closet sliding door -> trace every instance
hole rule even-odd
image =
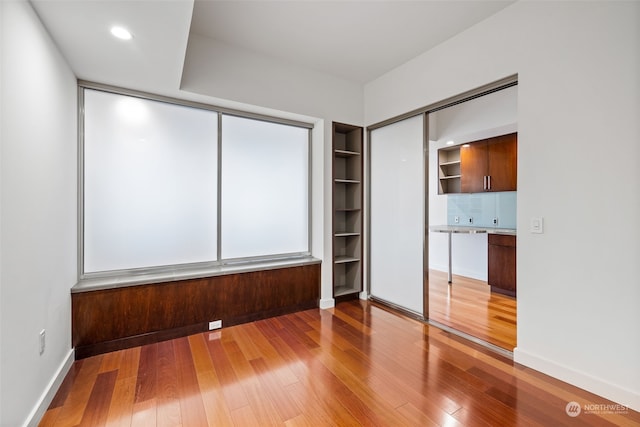
[[[370,134],[370,203],[369,292],[372,298],[391,304],[420,315],[424,315],[423,294],[425,207],[426,187],[425,189],[424,114],[420,115],[372,130]]]

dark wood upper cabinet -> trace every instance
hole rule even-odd
[[[517,190],[517,133],[513,133],[489,139],[487,143],[488,159],[488,191],[513,191]]]
[[[467,193],[510,191],[517,191],[517,133],[513,133],[465,144],[460,149],[461,193]]]
[[[486,179],[488,168],[488,154],[486,141],[465,144],[460,148],[461,168],[461,193],[477,193],[485,191]]]

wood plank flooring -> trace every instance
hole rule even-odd
[[[75,362],[40,424],[44,426],[185,426],[484,426],[640,426],[640,414],[628,409],[625,414],[585,413],[570,418],[566,412],[567,403],[573,401],[579,404],[612,404],[604,399],[521,366],[489,350],[433,327],[364,301],[350,301],[329,310],[314,309],[141,347],[91,357]]]
[[[502,348],[512,352],[517,342],[516,313],[516,299],[496,293],[491,293],[489,285],[485,282],[457,275],[453,276],[451,286],[447,282],[447,273],[435,270],[429,270],[429,318],[449,327],[456,329]]]

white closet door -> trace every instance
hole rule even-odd
[[[370,293],[373,297],[396,305],[419,314],[423,315],[423,275],[424,265],[423,258],[425,189],[424,183],[423,114],[372,131],[370,137]]]

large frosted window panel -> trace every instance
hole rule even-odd
[[[371,178],[370,183],[370,291],[373,296],[423,315],[423,272],[424,212],[425,196],[424,179],[423,116],[419,115],[372,131],[370,145]]]
[[[309,129],[231,116],[222,116],[222,240],[222,258],[258,257],[283,254],[306,253],[309,249],[308,233],[309,177]]]
[[[217,260],[217,113],[205,110],[86,89],[84,95],[84,267],[85,273],[211,261]]]

